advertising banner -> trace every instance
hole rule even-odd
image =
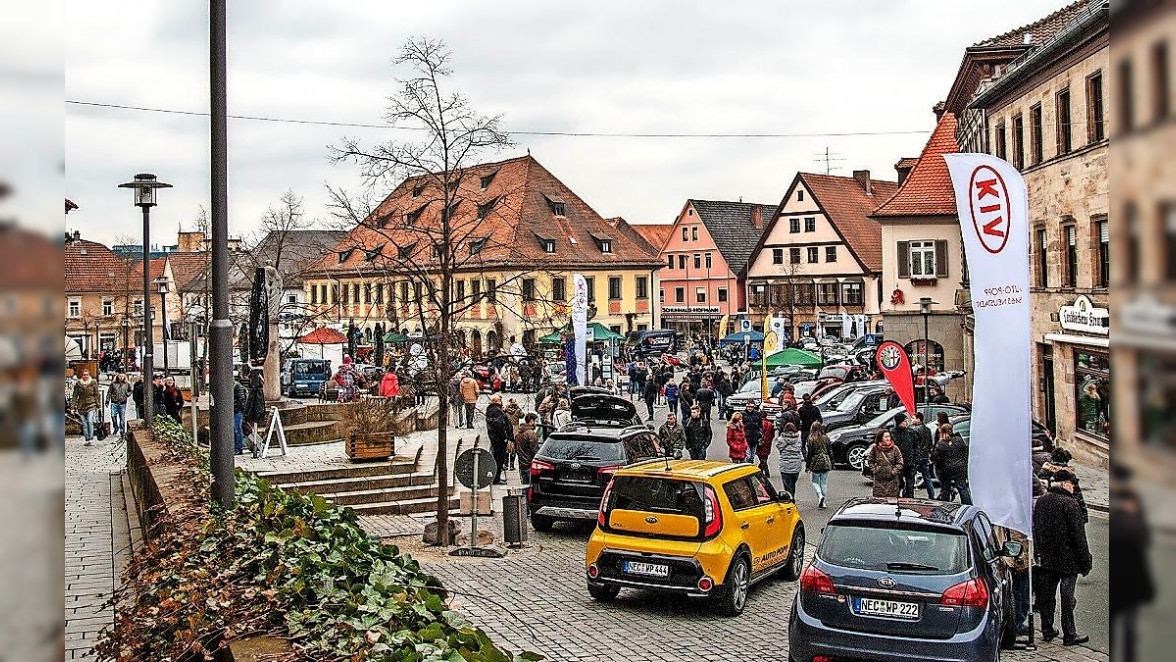
[[[889,382],[910,416],[915,412],[915,399],[911,365],[907,354],[901,345],[892,341],[886,341],[879,346],[876,353],[876,362],[881,372]]]
[[[969,477],[974,503],[988,513],[993,522],[1032,536],[1031,435],[1030,321],[1027,190],[1022,176],[1011,164],[987,154],[945,154],[954,189],[968,267],[975,322],[974,341],[975,362],[969,462]]]
[[[580,274],[576,273],[573,277],[574,294],[572,301],[572,318],[575,348],[575,383],[581,385],[587,385],[586,376],[587,309],[588,305],[587,280]],[[571,383],[572,374],[569,372],[567,380]]]

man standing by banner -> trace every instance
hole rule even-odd
[[[586,374],[586,348],[588,293],[586,280],[581,274],[575,273],[573,277],[574,295],[572,301],[572,321],[575,349],[575,383],[581,385],[587,385]],[[568,374],[570,384],[572,374]]]
[[[1019,172],[1009,163],[985,154],[947,154],[946,159],[953,184],[970,278],[970,288],[975,320],[974,344],[975,362],[969,465],[969,479],[974,502],[988,513],[992,521],[1032,537],[1030,327],[1027,189]]]

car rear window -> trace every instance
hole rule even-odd
[[[967,569],[968,559],[967,538],[961,533],[914,528],[894,528],[831,524],[826,529],[817,554],[824,561],[833,565],[864,570],[878,571],[947,574],[957,574]]]
[[[612,488],[611,509],[616,509],[693,516],[699,516],[702,511],[702,502],[697,484],[688,481],[628,476],[619,476],[614,479]]]
[[[582,460],[625,461],[625,455],[623,446],[619,440],[608,440],[560,437],[553,435],[541,447],[538,454],[544,457],[560,460],[571,460],[578,459]]]

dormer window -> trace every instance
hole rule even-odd
[[[337,253],[338,259],[339,264],[346,263],[353,253],[354,249],[346,249]]]
[[[414,243],[403,246],[398,247],[398,259],[402,261],[405,260],[410,259],[416,244],[414,241]]]
[[[412,198],[416,198],[420,196],[425,188],[425,184],[418,184],[413,187],[412,192]]]
[[[547,196],[545,197],[554,216],[559,217],[566,217],[566,205],[564,201],[560,199]]]
[[[422,205],[422,206],[411,212],[406,216],[406,224],[411,227],[418,221],[428,205]]]
[[[607,254],[612,254],[612,239],[608,237],[600,236],[592,234],[593,239],[602,253]]]
[[[496,171],[488,175],[481,177],[480,182],[480,186],[481,190],[485,191],[493,181],[496,177],[497,171]]]
[[[385,244],[381,244],[381,245],[373,249],[365,250],[365,262],[374,262],[382,253]]]
[[[484,237],[472,240],[468,243],[469,253],[471,256],[480,253],[487,243],[487,238]]]
[[[555,253],[556,247],[556,243],[554,239],[547,238],[536,234],[536,238],[537,238],[541,247],[545,253]]]
[[[498,201],[497,196],[489,201],[478,206],[477,215],[477,220],[484,220],[493,209]]]
[[[454,218],[461,201],[457,201],[450,205],[447,211],[447,218],[450,219]]]

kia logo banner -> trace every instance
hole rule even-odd
[[[953,185],[970,279],[970,290],[975,321],[974,346],[975,362],[969,461],[969,477],[974,503],[986,510],[994,522],[1032,537],[1031,518],[1031,384],[1028,226],[1028,195],[1023,178],[1013,165],[987,154],[945,154]]]
[[[908,356],[902,346],[893,341],[886,341],[879,346],[876,353],[876,362],[879,368],[902,402],[909,415],[915,415],[915,397],[911,366]]]

